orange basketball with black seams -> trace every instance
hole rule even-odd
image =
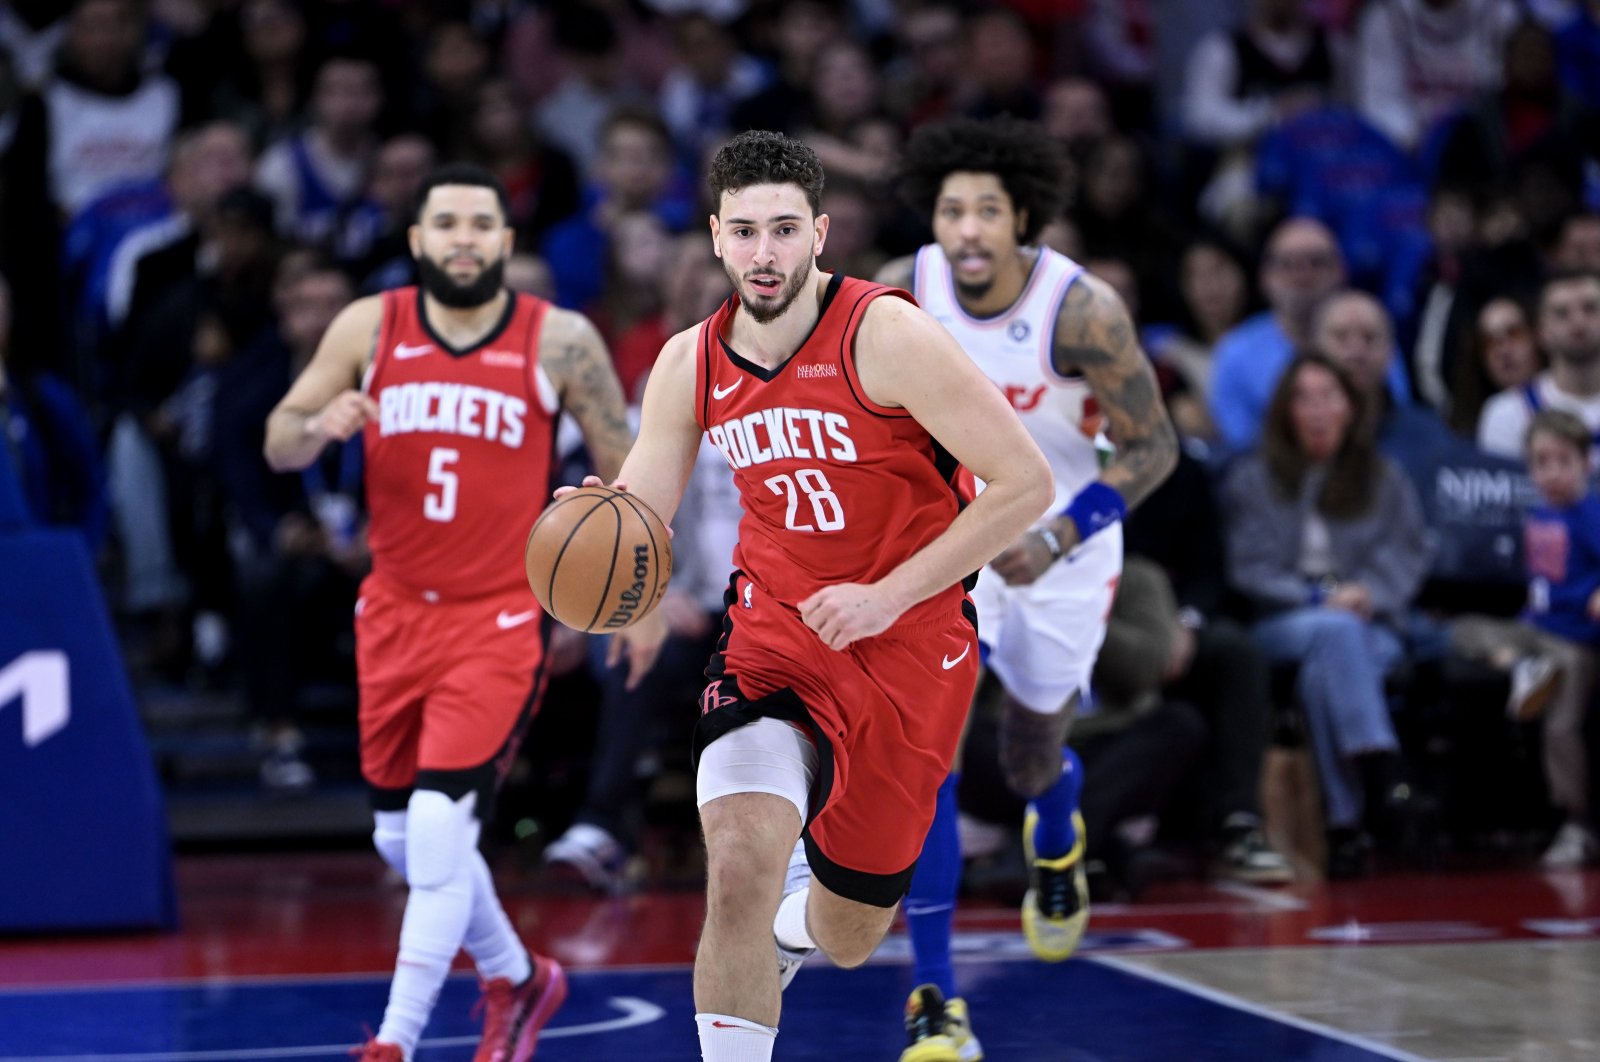
[[[633,496],[604,487],[582,487],[553,501],[538,518],[528,537],[525,549],[525,570],[531,587],[543,609],[566,626],[590,633],[613,633],[633,625],[654,609],[664,595],[672,570],[672,551],[667,528],[650,507]]]

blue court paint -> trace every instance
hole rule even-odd
[[[348,1062],[348,1049],[363,1038],[362,1022],[376,1025],[386,997],[388,977],[226,981],[133,987],[0,992],[0,1062],[241,1062],[245,1060],[299,1059]],[[1372,1050],[1303,1022],[1284,1020],[1098,962],[1078,959],[1054,967],[1027,961],[959,962],[958,975],[989,1058],[1014,1062],[1108,1062],[1112,1060],[1175,1059],[1202,1062],[1257,1058],[1288,1062],[1361,1062],[1408,1057],[1376,1046]],[[541,1039],[537,1059],[575,1062],[695,1062],[699,1058],[687,967],[574,972],[570,999]],[[776,1060],[846,1062],[894,1059],[901,1049],[900,1010],[912,978],[904,964],[876,963],[848,972],[813,959],[786,993]],[[468,1015],[478,991],[470,975],[450,979],[414,1062],[467,1062],[475,1049],[477,1028]]]

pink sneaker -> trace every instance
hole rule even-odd
[[[398,1045],[379,1041],[373,1038],[367,1041],[363,1047],[351,1049],[350,1054],[355,1057],[359,1052],[358,1062],[406,1062],[402,1049]]]
[[[526,1062],[533,1056],[539,1032],[564,1002],[569,991],[564,969],[553,958],[534,956],[534,973],[520,986],[513,986],[509,979],[499,978],[484,983],[481,1006],[486,1008],[483,1036],[473,1062]]]

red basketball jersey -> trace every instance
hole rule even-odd
[[[798,351],[781,366],[770,371],[740,356],[724,341],[739,300],[735,294],[701,326],[698,339],[696,418],[732,468],[744,510],[734,562],[760,589],[792,607],[823,586],[845,582],[866,583],[878,580],[945,530],[963,502],[956,486],[959,466],[905,410],[880,407],[867,397],[855,371],[854,340],[862,316],[871,300],[888,294],[915,302],[907,292],[836,274],[829,284],[817,325]],[[963,589],[956,585],[908,610],[899,624],[926,622],[957,609]]]
[[[454,350],[436,335],[423,317],[420,289],[404,288],[385,292],[378,346],[364,386],[381,412],[364,430],[370,544],[376,573],[424,596],[467,599],[526,587],[522,555],[527,533],[549,499],[557,394],[536,361],[542,322],[549,304],[532,296],[514,293],[503,319],[484,341],[467,350]]]

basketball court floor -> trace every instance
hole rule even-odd
[[[1359,883],[1272,890],[1203,882],[1160,886],[1135,905],[1099,905],[1082,956],[1053,967],[1032,960],[1009,910],[986,906],[960,913],[957,976],[992,1062],[1089,1062],[1093,1060],[1293,1060],[1344,1062],[1374,1059],[1543,1062],[1600,1058],[1600,874],[1496,871],[1385,877]],[[343,1060],[381,1015],[405,894],[370,854],[185,856],[177,864],[183,927],[174,934],[0,939],[0,1062],[229,1062],[254,1059]],[[648,893],[610,900],[551,896],[510,870],[502,874],[509,911],[529,942],[560,957],[572,974],[572,996],[540,1040],[540,1060],[698,1060],[689,969],[703,907],[695,892]],[[895,1061],[902,1045],[898,1014],[910,984],[905,940],[897,932],[869,965],[847,972],[813,959],[786,994],[776,1060]],[[476,984],[464,969],[447,984],[416,1062],[466,1062],[474,1050]]]

